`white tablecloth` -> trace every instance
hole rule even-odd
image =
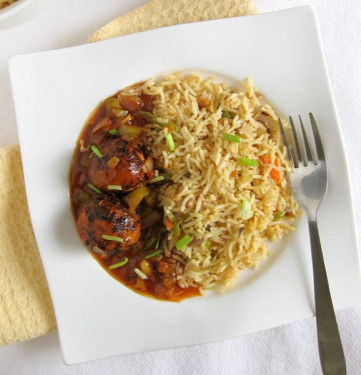
[[[315,320],[310,319],[219,343],[129,355],[70,366],[66,366],[63,362],[57,333],[14,345],[0,348],[0,375],[105,374],[228,374],[266,375],[275,374],[320,374],[321,370],[318,357]],[[361,4],[359,0],[334,1],[315,0],[306,2],[301,0],[254,0],[261,13],[312,3],[317,11],[320,27],[320,31],[331,83],[343,133],[351,176],[357,233],[361,233],[361,182],[360,164],[361,156],[361,64]],[[40,15],[19,26],[0,32],[0,147],[17,141],[15,118],[7,70],[7,60],[12,55],[83,44],[90,33],[108,21],[147,2],[146,0],[76,0],[55,0]],[[349,374],[361,374],[361,306],[337,312]]]

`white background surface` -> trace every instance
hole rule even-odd
[[[314,318],[304,321],[220,343],[123,356],[69,367],[63,364],[57,333],[0,349],[0,375],[25,374],[156,374],[321,374],[318,358]],[[361,116],[360,94],[361,88],[361,49],[359,39],[361,28],[361,5],[359,0],[336,1],[254,0],[260,12],[277,10],[304,4],[313,4],[317,12],[328,70],[345,142],[352,183],[357,232],[361,233],[361,216],[357,208],[360,207],[360,185],[361,133],[359,120]],[[7,70],[7,61],[12,55],[83,44],[90,33],[108,21],[145,3],[145,0],[100,0],[88,1],[54,0],[52,4],[38,16],[24,24],[8,30],[0,31],[0,147],[17,141],[15,119]],[[361,370],[361,306],[337,312],[338,320],[348,366],[348,374],[359,374]]]

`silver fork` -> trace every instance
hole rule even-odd
[[[346,365],[342,345],[329,288],[319,235],[317,221],[317,211],[326,193],[328,181],[326,160],[317,123],[312,113],[309,113],[317,156],[310,144],[301,116],[299,117],[302,139],[298,134],[292,117],[289,118],[292,136],[287,137],[281,119],[279,121],[282,138],[293,166],[293,171],[290,175],[291,188],[294,197],[307,214],[312,256],[317,331],[319,354],[323,373],[329,375],[346,375]]]

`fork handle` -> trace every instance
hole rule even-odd
[[[329,375],[346,375],[346,364],[341,340],[338,328],[332,301],[322,251],[317,222],[316,218],[308,221],[311,245],[313,267],[314,287],[316,314],[316,320],[318,340],[319,354],[323,373]]]

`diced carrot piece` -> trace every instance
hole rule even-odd
[[[165,219],[165,225],[167,230],[169,230],[173,227],[173,223],[171,221],[167,216]]]
[[[274,179],[277,184],[281,183],[282,181],[282,177],[280,171],[276,169],[272,169],[270,172],[271,177]],[[263,163],[266,164],[271,164],[271,160],[269,156],[267,155],[262,155],[260,158]],[[281,163],[279,158],[276,158],[274,164],[278,167],[280,167]]]
[[[281,175],[279,171],[275,169],[272,169],[270,172],[271,177],[274,179],[277,184],[281,183],[282,180]]]
[[[271,160],[268,155],[262,155],[260,158],[263,163],[266,164],[271,164]]]

